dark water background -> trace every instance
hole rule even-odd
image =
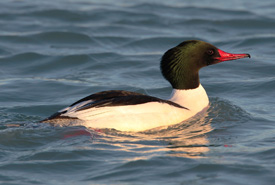
[[[177,184],[196,185],[213,184],[240,185],[255,184],[272,185],[275,180],[275,120],[274,109],[275,99],[275,4],[273,0],[260,1],[250,0],[219,1],[215,0],[208,1],[152,0],[127,1],[119,0],[47,0],[1,0],[0,6],[0,184],[82,184]],[[199,39],[207,41],[228,52],[251,53],[252,59],[228,62],[202,69],[200,73],[202,83],[210,97],[211,105],[206,115],[196,117],[186,122],[165,129],[141,133],[128,133],[110,130],[95,131],[80,127],[74,128],[54,128],[48,125],[36,124],[39,120],[85,96],[102,90],[117,89],[130,90],[165,98],[170,95],[171,88],[160,74],[159,65],[160,58],[165,51],[183,41],[189,39]],[[21,124],[21,127],[6,127],[10,124]]]

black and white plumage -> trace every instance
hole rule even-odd
[[[68,107],[59,111],[47,118],[41,121],[42,122],[60,122],[60,120],[64,120],[65,119],[70,120],[74,120],[79,118],[70,116],[70,113],[75,112],[86,110],[93,108],[114,107],[119,106],[134,105],[138,105],[142,104],[155,102],[167,104],[174,106],[178,108],[186,109],[188,109],[174,102],[168,100],[164,100],[156,97],[146,95],[139,93],[127,91],[119,90],[112,90],[108,91],[105,91],[96,93],[86,97],[74,103]]]
[[[161,65],[161,70],[164,77],[171,83],[173,90],[170,98],[166,100],[134,92],[113,90],[96,93],[86,97],[59,111],[40,122],[43,122],[61,126],[82,125],[87,127],[100,128],[112,128],[124,131],[140,131],[162,126],[170,125],[179,123],[193,116],[208,106],[209,102],[207,94],[199,81],[199,69],[206,66],[228,60],[233,60],[241,58],[250,57],[249,54],[230,54],[218,49],[214,46],[205,42],[192,40],[194,41],[186,41],[167,51],[162,58]]]

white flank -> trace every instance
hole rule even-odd
[[[197,88],[192,90],[178,90],[174,89],[169,100],[189,109],[180,108],[166,103],[153,102],[136,105],[119,106],[115,106],[95,108],[90,108],[85,110],[77,111],[78,108],[87,103],[92,101],[83,102],[72,107],[63,109],[68,111],[62,116],[74,117],[83,121],[81,122],[76,122],[76,124],[80,124],[87,127],[98,128],[112,128],[123,131],[141,131],[150,129],[162,126],[166,126],[176,124],[181,122],[193,116],[207,107],[209,103],[207,95],[203,87],[201,85]],[[64,125],[61,122],[60,125]]]
[[[153,103],[148,103],[137,105],[111,107],[93,108],[77,112],[73,112],[69,114],[69,116],[76,117],[80,119],[86,121],[82,124],[88,127],[99,128],[114,128],[118,130],[125,131],[140,131],[149,129],[161,126],[174,124],[182,121],[182,117],[188,110],[175,107],[168,104],[161,103],[155,102],[151,102]]]

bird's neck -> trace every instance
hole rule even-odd
[[[174,102],[189,109],[190,111],[199,112],[209,105],[209,100],[207,94],[205,90],[201,84],[197,87],[198,88],[185,90],[179,89],[173,89],[173,90],[169,99],[169,100]]]

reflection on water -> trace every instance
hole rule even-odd
[[[212,128],[209,122],[203,122],[203,119],[198,122],[202,124],[196,124],[196,126],[192,125],[192,126],[187,128],[182,134],[187,133],[188,136],[182,137],[180,136],[177,138],[170,140],[169,147],[168,145],[169,151],[170,149],[169,155],[180,157],[199,158],[204,157],[204,154],[209,151],[209,150],[208,146],[209,142],[206,135],[204,135],[212,130]]]
[[[169,144],[166,148],[167,154],[171,156],[183,157],[194,158],[199,158],[204,157],[204,153],[208,152],[209,150],[208,146],[207,146],[209,142],[207,138],[206,133],[212,131],[211,123],[211,119],[207,117],[207,111],[203,114],[199,115],[191,119],[180,124],[175,125],[169,128],[165,131],[159,132],[159,137]]]
[[[134,152],[144,154],[139,157],[135,156],[135,159],[126,157],[125,160],[130,160],[128,161],[143,159],[148,159],[155,155],[164,154],[171,156],[193,158],[200,158],[205,157],[205,153],[209,151],[208,145],[209,143],[206,134],[212,131],[211,122],[212,119],[208,117],[208,111],[194,117],[189,120],[182,123],[164,128],[157,128],[142,132],[137,133],[131,132],[121,132],[114,130],[108,129],[104,129],[100,131],[107,135],[100,143],[110,144],[114,147],[113,150],[120,150],[130,152]]]

